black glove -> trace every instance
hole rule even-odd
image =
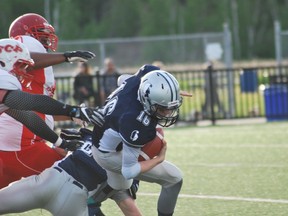
[[[68,51],[64,53],[65,59],[66,57],[66,62],[86,62],[90,59],[93,59],[95,56],[95,54],[91,52],[87,51]]]
[[[64,140],[63,138],[62,142],[59,147],[66,150],[67,151],[74,151],[80,147],[84,144],[84,141],[80,140],[75,140],[77,139],[71,140]]]
[[[92,137],[93,131],[87,128],[80,128],[79,132],[81,133],[82,138],[91,137]]]
[[[133,182],[131,186],[128,190],[128,194],[135,200],[136,198],[136,194],[138,190],[139,186],[139,180],[133,180]]]
[[[67,129],[61,129],[60,136],[62,139],[69,140],[75,140],[73,139],[80,140],[87,140],[91,139],[93,132],[90,130],[86,128],[81,128],[78,130],[79,129],[69,128]]]
[[[60,136],[62,139],[67,140],[81,140],[82,136],[81,132],[80,131],[76,129],[71,128],[69,129],[61,129]]]

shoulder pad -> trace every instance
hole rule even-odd
[[[34,52],[47,53],[47,52],[43,45],[36,39],[32,37],[27,35],[22,35],[24,36],[18,36],[14,39],[16,39],[22,42],[27,47],[30,52]]]
[[[1,89],[10,90],[21,90],[22,88],[20,83],[18,79],[13,75],[3,70],[0,70],[1,79],[0,80],[0,87]]]

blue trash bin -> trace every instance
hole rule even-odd
[[[251,92],[252,93],[257,91],[258,85],[257,73],[256,69],[245,69],[241,72],[240,76],[240,80],[241,92],[243,93],[247,93]]]
[[[265,110],[267,121],[288,120],[288,90],[287,85],[273,85],[264,90],[265,106]]]

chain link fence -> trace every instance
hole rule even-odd
[[[95,53],[97,57],[95,60],[90,62],[94,66],[102,67],[105,57],[112,57],[119,67],[139,67],[144,64],[151,63],[155,61],[161,61],[167,64],[185,64],[202,63],[207,61],[205,50],[209,44],[216,44],[221,48],[223,53],[219,61],[223,62],[228,68],[231,64],[232,58],[230,32],[226,24],[222,32],[189,34],[181,35],[157,36],[148,37],[126,38],[99,39],[62,41],[59,42],[58,51],[77,50],[89,50]],[[62,70],[59,66],[57,69]]]
[[[275,21],[274,24],[274,29],[275,47],[275,55],[278,66],[286,62],[287,64],[288,54],[288,30],[284,31],[282,30],[281,25],[279,21]]]

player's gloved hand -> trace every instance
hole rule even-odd
[[[91,129],[85,128],[80,128],[80,130],[79,131],[82,137],[83,138],[92,137],[93,131],[89,130]]]
[[[80,140],[75,140],[77,139],[71,140],[67,140],[63,139],[62,142],[59,147],[67,151],[74,151],[80,147],[84,144],[84,141]]]
[[[91,123],[100,127],[102,127],[104,123],[104,117],[103,110],[98,108],[99,107],[94,108],[80,107],[74,107],[70,114],[70,117],[78,118],[89,123]]]
[[[64,52],[64,57],[66,58],[66,62],[87,62],[89,59],[93,59],[95,56],[95,54],[89,51],[66,51],[68,52]]]
[[[139,180],[133,180],[133,182],[131,186],[128,190],[129,195],[135,200],[137,198],[136,194],[138,190],[139,186]]]
[[[85,128],[88,127],[88,122],[82,120],[77,118],[72,117],[72,121],[78,125]],[[87,107],[85,103],[81,103],[80,106],[81,107]]]
[[[67,141],[68,140],[81,140],[82,136],[81,132],[79,130],[72,128],[68,128],[70,129],[61,129],[60,136],[63,139]]]
[[[101,109],[98,107],[92,109],[91,108],[87,108],[90,109],[88,113],[89,113],[89,118],[91,123],[100,127],[102,127],[104,123],[105,119],[104,121],[104,116],[103,109]]]

